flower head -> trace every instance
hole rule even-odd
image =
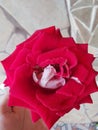
[[[20,106],[25,107],[30,109],[32,114],[32,119],[35,121],[41,118],[43,119],[49,128],[62,116],[67,113],[74,108],[79,109],[81,103],[92,103],[90,95],[92,93],[98,91],[98,89],[95,81],[95,77],[98,73],[92,67],[92,63],[94,59],[93,55],[88,53],[88,44],[79,44],[74,42],[73,38],[65,38],[61,36],[60,30],[53,27],[49,27],[49,28],[38,30],[28,39],[22,43],[18,45],[13,53],[8,57],[2,61],[2,63],[5,69],[7,77],[5,81],[4,80],[5,85],[10,86],[10,91],[9,106]]]

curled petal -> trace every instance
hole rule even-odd
[[[33,80],[41,86],[41,87],[51,89],[55,89],[65,85],[65,79],[61,77],[57,77],[56,75],[56,71],[54,67],[50,65],[49,65],[46,67],[45,68],[41,75],[42,75],[39,79],[37,75],[34,71],[33,74]]]
[[[45,88],[54,89],[56,89],[65,85],[66,82],[64,78],[60,77],[61,78],[53,79],[51,80],[47,83]]]
[[[66,59],[69,65],[69,68],[72,68],[76,66],[77,64],[77,59],[74,53],[64,47],[62,48],[57,48],[52,50],[45,53],[41,53],[38,57],[37,60],[37,64],[42,67],[44,67],[48,65],[49,65],[49,60],[52,60],[53,59],[54,63],[52,64],[55,64],[55,60],[54,59],[60,58],[61,60],[61,58],[64,59],[60,62],[64,62]],[[47,62],[45,62],[46,60]],[[47,60],[48,58],[48,61]]]
[[[75,80],[77,83],[82,84],[80,80],[76,77],[71,77],[71,79]]]
[[[42,78],[41,76],[40,83],[39,83],[42,87],[46,88],[45,87],[47,88],[47,84],[49,81],[50,80],[56,75],[56,71],[53,66],[50,65],[45,68],[43,73],[42,74]],[[51,86],[50,85],[50,87],[51,87]]]

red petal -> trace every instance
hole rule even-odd
[[[73,77],[77,77],[82,83],[84,83],[90,75],[89,74],[88,67],[87,69],[84,65],[80,64],[74,68],[74,71],[72,75]]]
[[[41,118],[38,113],[34,112],[36,111],[31,111],[32,117],[33,122],[35,122]]]
[[[3,65],[5,69],[5,70],[7,74],[7,69],[8,71],[10,67],[13,62],[16,58],[18,53],[20,52],[24,45],[25,44],[21,44],[20,46],[16,48],[16,49],[12,54],[2,61],[1,62]]]
[[[51,27],[43,29],[38,30],[33,33],[33,35],[23,42],[25,43],[24,47],[29,49],[33,49],[32,48],[36,41],[39,41],[41,36],[44,34],[42,33],[48,33],[48,35],[51,34],[55,35],[53,34],[55,34],[61,37],[61,35],[58,29],[56,31],[55,26],[51,26]]]
[[[54,59],[55,61],[55,58],[65,58],[63,59],[67,60],[69,67],[69,68],[73,68],[77,63],[77,59],[75,55],[67,49],[65,47],[63,48],[58,48],[48,52],[40,54],[38,57],[37,62],[37,64],[43,67],[44,66],[46,66],[50,64],[48,63],[50,59],[51,60]]]
[[[77,44],[79,50],[84,51],[86,53],[88,53],[88,44],[84,44],[81,43]]]
[[[65,37],[61,38],[59,42],[61,43],[58,44],[58,48],[63,47],[69,48],[67,49],[74,47],[72,48],[76,48],[77,45],[76,44],[73,38],[72,37],[68,37],[64,38]]]
[[[71,48],[70,51],[72,51],[77,57],[78,63],[81,64],[82,64],[89,69],[93,68],[92,67],[92,63],[94,60],[95,59],[92,54],[84,53],[86,52],[82,51],[80,53],[81,47],[80,50],[77,46],[77,48]]]
[[[24,64],[22,65],[16,69],[15,74],[14,72],[14,76],[11,86],[11,92],[10,90],[11,94],[12,95],[13,95],[17,97],[18,97],[18,93],[20,96],[22,92],[23,93],[26,95],[28,94],[28,97],[30,92],[34,97],[36,89],[34,86],[33,80],[32,77],[32,69],[28,64]]]
[[[90,70],[89,71],[89,75],[85,82],[85,87],[86,85],[85,90],[85,95],[89,95],[90,94],[98,91],[98,87],[96,83],[95,78],[97,74],[97,72],[96,72],[92,69]]]
[[[44,106],[48,108],[52,111],[60,111],[65,110],[65,114],[66,112],[66,110],[71,106],[72,107],[76,99],[76,97],[74,96],[69,97],[65,95],[55,94],[57,93],[51,93],[50,91],[50,94],[48,90],[46,90],[46,91],[42,89],[43,90],[38,90],[37,93],[37,98]]]
[[[90,93],[98,92],[98,86],[96,85],[96,81],[94,80],[90,82],[89,81],[89,85],[87,85],[85,89],[87,89],[85,91],[85,95],[92,94]]]
[[[9,98],[8,105],[11,106],[17,106],[24,107],[28,109],[28,107],[31,111],[32,117],[32,119],[34,122],[38,120],[39,118],[40,120],[40,116],[35,112],[37,110],[34,110],[33,106],[29,104],[28,104],[24,101],[15,97],[10,95]]]
[[[93,102],[90,95],[86,95],[88,96],[83,96],[85,97],[81,96],[81,98],[79,100],[79,104],[88,103],[93,103]]]
[[[37,114],[32,106],[32,105],[26,103],[22,100],[19,99],[15,97],[10,95],[9,98],[9,100],[8,105],[11,106],[17,106],[24,107],[28,109],[28,107],[31,111],[32,115],[32,119],[34,122],[38,120],[39,118],[40,120],[40,116]]]
[[[72,79],[68,80],[65,86],[60,88],[61,89],[58,89],[56,93],[66,96],[78,96],[79,95],[84,91],[85,87],[85,86],[79,83],[78,83]]]
[[[9,98],[8,105],[11,106],[16,106],[23,107],[31,109],[33,109],[32,105],[28,104],[23,100],[22,100],[17,97],[10,95]]]
[[[30,50],[25,48],[21,49],[19,53],[18,52],[17,56],[13,61],[13,62],[10,67],[11,70],[16,70],[17,68],[18,67],[25,63],[26,63],[26,57],[28,54]]]

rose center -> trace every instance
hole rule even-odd
[[[65,85],[66,81],[65,77],[69,74],[66,74],[65,72],[69,73],[66,71],[68,71],[67,69],[69,68],[66,68],[67,66],[56,64],[54,65],[49,65],[44,68],[43,68],[36,66],[33,73],[33,80],[41,86],[41,87],[51,89],[55,89]]]

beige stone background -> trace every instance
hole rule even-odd
[[[98,71],[98,0],[0,0],[0,60],[1,60],[8,56],[14,50],[16,45],[20,43],[30,36],[36,29],[42,28],[54,25],[62,30],[61,31],[62,35],[67,37],[69,36],[73,36],[75,40],[79,43],[83,43],[88,42],[89,44],[89,52],[91,52],[96,58],[96,59],[93,64],[94,68]],[[81,105],[81,109],[79,111],[74,109],[69,113],[62,117],[62,118],[57,122],[62,121],[66,123],[89,123],[94,121],[98,121],[98,108],[97,110],[98,104],[97,100],[98,98],[98,93],[96,93],[92,95],[92,96],[94,103],[93,105],[85,104]],[[0,63],[0,84],[2,83],[5,77],[5,73]],[[2,93],[2,91],[0,88],[0,93]],[[2,85],[1,88],[3,88]]]

